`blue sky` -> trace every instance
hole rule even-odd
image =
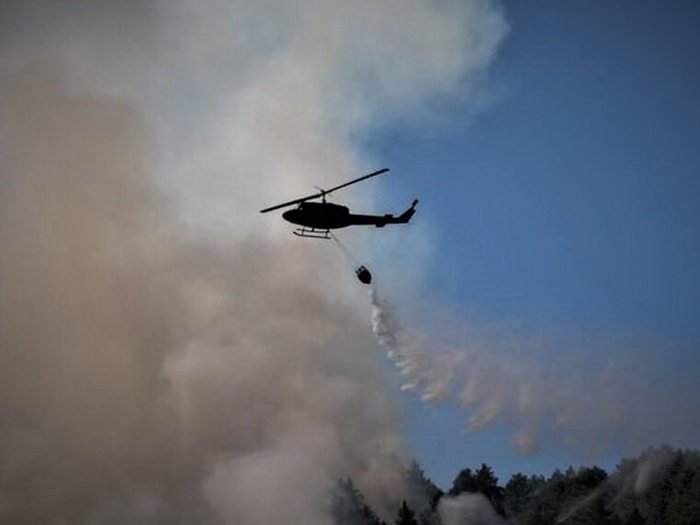
[[[474,117],[468,118],[465,107],[445,106],[442,124],[425,128],[387,130],[376,149],[400,175],[383,181],[392,201],[421,196],[420,214],[434,227],[436,251],[426,289],[444,303],[493,321],[517,319],[536,330],[570,330],[594,333],[611,339],[624,334],[652,349],[640,355],[648,368],[663,367],[667,373],[659,381],[694,381],[700,368],[697,352],[700,341],[700,206],[700,60],[700,5],[694,2],[531,2],[504,2],[510,32],[491,72],[490,87],[495,99]],[[411,438],[429,474],[446,489],[460,466],[476,466],[484,461],[494,466],[504,482],[516,470],[547,474],[557,467],[596,461],[610,469],[626,450],[617,448],[592,458],[554,443],[545,443],[534,457],[520,457],[507,446],[509,429],[498,427],[465,436],[460,433],[461,416],[453,406],[427,407],[411,400]],[[698,446],[691,442],[670,445]]]

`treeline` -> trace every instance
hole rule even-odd
[[[556,470],[550,477],[515,474],[504,484],[500,484],[491,467],[485,464],[476,469],[466,468],[459,472],[450,489],[445,492],[426,477],[418,464],[414,462],[405,473],[407,492],[394,520],[388,523],[380,519],[350,479],[341,480],[336,486],[332,500],[332,510],[337,525],[446,525],[443,519],[455,523],[468,523],[476,525],[541,525],[556,524],[591,525],[700,525],[700,452],[663,447],[650,449],[636,458],[623,460],[611,474],[596,466]]]

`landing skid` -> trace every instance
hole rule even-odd
[[[300,237],[312,238],[319,239],[330,239],[330,231],[326,229],[325,230],[321,229],[309,228],[301,227],[293,231],[294,234]]]

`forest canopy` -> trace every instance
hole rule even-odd
[[[377,515],[350,479],[338,481],[332,499],[332,512],[337,525],[451,525],[467,523],[475,525],[546,525],[550,524],[603,525],[694,525],[700,523],[700,452],[663,447],[651,448],[635,458],[623,459],[611,474],[598,466],[569,467],[563,471],[557,469],[549,477],[516,473],[504,484],[500,483],[492,468],[485,464],[475,469],[467,467],[459,471],[449,489],[444,491],[427,478],[418,464],[414,462],[405,472],[407,495],[398,508],[394,519],[388,522]]]

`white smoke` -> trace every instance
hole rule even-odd
[[[173,9],[168,2],[169,30],[178,52],[166,52],[170,59],[164,66],[168,78],[180,71],[201,71],[207,64],[214,81],[176,77],[181,81],[176,87],[165,86],[168,97],[157,96],[166,119],[182,117],[182,102],[194,96],[202,113],[187,117],[209,119],[200,136],[177,137],[177,144],[188,152],[165,150],[165,178],[173,188],[187,220],[230,225],[231,202],[236,202],[242,215],[255,216],[261,202],[272,203],[312,191],[314,185],[329,187],[380,166],[362,159],[358,144],[362,136],[391,120],[418,118],[436,96],[455,95],[477,88],[506,30],[502,15],[492,1],[438,2],[419,0],[354,1],[350,2],[311,0],[284,4],[268,0],[253,3],[246,1],[218,2],[213,6],[180,0]],[[260,229],[260,225],[251,222],[237,230]],[[192,44],[180,37],[182,31],[191,35]],[[212,24],[223,30],[212,33]],[[353,202],[352,192],[343,196]]]
[[[438,512],[442,520],[445,525],[505,525],[506,521],[497,514],[486,497],[482,494],[478,493],[464,493],[454,497],[445,497],[441,499],[438,505]]]
[[[351,476],[376,509],[394,513],[401,490],[401,421],[386,390],[361,305],[339,282],[346,271],[322,246],[289,242],[278,217],[260,216],[259,209],[318,185],[333,184],[376,164],[361,159],[356,138],[399,115],[418,115],[430,98],[477,85],[504,34],[503,16],[491,1],[430,2],[425,0],[373,2],[173,1],[4,1],[0,9],[0,328],[0,521],[42,523],[330,523],[325,491],[341,476]]]

